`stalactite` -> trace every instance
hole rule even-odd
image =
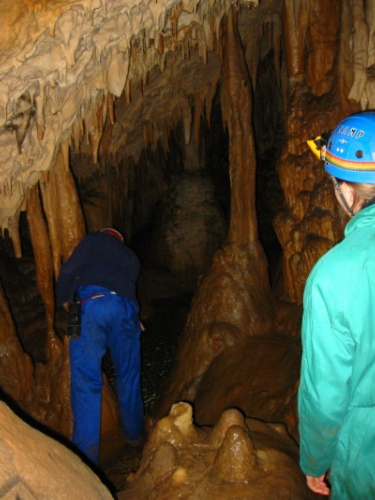
[[[346,116],[353,112],[352,105],[348,100],[348,96],[353,83],[354,74],[353,76],[351,41],[353,20],[352,21],[351,0],[343,0],[342,5],[340,37],[339,60],[338,64],[339,82],[340,93],[343,110],[343,114]]]
[[[100,143],[100,152],[102,160],[105,164],[106,159],[108,158],[108,154],[109,154],[112,136],[112,132],[114,127],[114,123],[112,123],[112,119],[108,113],[107,116],[107,120],[104,125],[102,137]]]
[[[115,114],[114,107],[115,97],[112,93],[108,93],[106,97],[107,111],[108,120],[110,125],[114,125],[115,123]]]
[[[332,66],[336,63],[340,36],[339,32],[340,28],[340,12],[342,8],[341,1],[333,1],[328,4],[325,0],[317,0],[310,6],[309,11],[308,40],[309,40],[307,53],[300,49],[303,56],[307,58],[306,69],[307,84],[311,87],[313,94],[319,96],[327,93],[332,86],[333,81],[335,77]]]
[[[80,116],[77,116],[76,120],[74,122],[72,130],[71,142],[74,149],[78,151],[80,146],[81,140],[84,136],[84,132],[83,121]]]
[[[200,137],[200,128],[201,120],[203,109],[204,100],[202,100],[200,95],[196,94],[194,97],[194,110],[193,131],[193,136],[194,142],[198,145],[199,145]]]
[[[217,81],[216,80],[215,84],[210,85],[206,94],[205,102],[205,106],[206,118],[209,125],[211,121],[212,107],[213,100],[215,96],[217,86],[216,85]]]
[[[60,154],[62,162],[63,167],[65,172],[70,172],[69,159],[69,144],[67,140],[60,145]]]
[[[43,82],[39,82],[39,88],[38,92],[35,97],[36,120],[37,136],[38,140],[42,141],[44,137],[45,129],[45,112],[44,108],[45,102],[45,94]]]
[[[207,64],[208,50],[205,38],[205,35],[203,30],[199,30],[198,33],[198,53],[199,57],[203,60],[204,64]]]
[[[25,92],[22,96],[20,96],[16,103],[14,115],[11,120],[10,127],[14,129],[16,133],[16,138],[17,146],[19,154],[23,153],[22,152],[22,146],[26,136],[31,120],[35,113],[35,109],[32,102],[29,92]]]
[[[46,224],[41,207],[38,184],[37,184],[27,193],[27,220],[28,220],[36,267],[36,277],[38,285],[46,311],[47,327],[49,337],[47,341],[47,351],[49,348],[49,355],[56,351],[56,347],[57,339],[54,330],[54,320],[55,306],[53,282],[53,271],[52,254]]]
[[[209,52],[214,51],[216,47],[215,32],[214,18],[213,14],[209,14],[207,21],[204,24],[203,28],[205,32],[205,36],[207,47]]]
[[[126,85],[129,75],[130,50],[127,50],[125,54],[120,51],[113,55],[108,66],[106,78],[109,92],[113,94],[117,97],[120,97],[123,90]]]
[[[64,156],[64,149],[66,152],[67,145],[60,147],[56,159],[51,175],[55,176],[54,183],[58,186],[57,195],[57,212],[61,246],[64,260],[68,258],[75,247],[85,234],[85,225],[77,191],[73,177],[68,166],[68,171],[66,168],[66,153]]]
[[[57,280],[59,274],[61,265],[62,247],[59,231],[60,227],[59,228],[57,213],[58,215],[58,207],[57,203],[58,197],[58,188],[55,183],[56,179],[54,175],[48,175],[46,174],[40,184],[44,211],[47,221],[50,242],[52,251],[54,275]]]
[[[14,250],[14,254],[16,258],[22,258],[22,249],[20,236],[19,227],[20,210],[19,208],[13,216],[9,218],[8,222],[8,226],[9,234],[11,238]]]
[[[229,153],[231,188],[231,215],[228,241],[244,245],[251,244],[256,246],[258,239],[257,222],[255,206],[255,183],[256,163],[254,137],[251,121],[252,111],[251,88],[243,52],[237,30],[235,26],[237,15],[231,11],[234,18],[228,21],[228,33],[224,45],[223,79],[221,97],[223,118],[228,128],[230,139]],[[259,259],[259,264],[264,260],[260,252]]]
[[[369,36],[368,57],[368,68],[372,67],[375,63],[375,0],[366,0],[366,20],[368,24],[369,28]]]
[[[89,141],[91,148],[92,162],[93,160],[94,165],[98,165],[98,158],[99,144],[102,136],[103,130],[103,108],[105,100],[103,94],[99,94],[99,95],[96,101],[93,115],[90,121],[89,129],[88,133],[89,137]]]
[[[349,94],[349,99],[352,99],[362,103],[362,107],[365,108],[367,103],[363,102],[363,91],[365,87],[367,77],[366,72],[368,60],[368,54],[367,50],[369,42],[369,30],[366,21],[363,0],[354,0],[352,8],[353,16],[353,26],[354,30],[353,41],[353,58],[354,82]]]
[[[191,110],[188,102],[184,100],[184,105],[182,109],[182,118],[184,134],[184,138],[185,144],[189,144],[190,143],[191,135],[191,127],[192,119]]]
[[[374,109],[375,105],[375,0],[370,0],[365,2],[366,8],[365,15],[369,30],[368,60],[367,67],[367,76],[366,89],[367,105],[369,109]]]
[[[229,133],[229,169],[231,184],[231,210],[229,231],[225,245],[215,253],[211,267],[200,281],[186,324],[171,385],[163,396],[161,405],[157,410],[159,416],[163,415],[175,401],[186,400],[194,401],[202,379],[209,366],[229,348],[252,336],[267,336],[276,332],[274,300],[269,284],[267,261],[258,237],[255,203],[255,178],[256,164],[254,138],[251,120],[252,113],[251,88],[243,50],[237,28],[237,9],[232,7],[223,31],[223,63],[221,77],[222,83],[221,90],[222,110]]]
[[[162,34],[163,33],[158,33],[158,35],[155,41],[157,52],[157,53],[160,57],[164,52],[164,38]]]
[[[288,77],[297,80],[303,79],[305,72],[304,50],[308,20],[308,10],[305,6],[305,0],[283,1],[283,29],[286,61],[286,65]]]
[[[181,3],[174,7],[173,8],[171,13],[169,17],[170,17],[171,26],[172,30],[172,35],[175,39],[177,38],[178,30],[178,20],[183,10],[183,2],[181,2]]]

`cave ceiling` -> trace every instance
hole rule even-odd
[[[170,132],[179,122],[183,124],[185,143],[199,136],[199,125],[202,114],[210,118],[212,102],[220,76],[220,21],[232,3],[223,1],[170,0],[146,1],[100,0],[0,1],[3,30],[0,39],[0,225],[3,231],[15,215],[24,209],[27,191],[46,175],[54,162],[60,145],[69,143],[70,150],[90,151],[92,163],[83,163],[82,168],[91,169],[108,156],[115,163],[128,158],[138,160],[144,147],[154,149],[158,143],[167,149]],[[241,36],[246,39],[248,64],[255,72],[259,48],[251,50],[251,38],[262,30],[266,19],[272,24],[274,12],[278,15],[281,2],[248,0],[239,3],[242,15],[240,23]],[[280,29],[275,22],[277,37]]]

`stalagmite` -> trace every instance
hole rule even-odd
[[[229,130],[229,149],[231,188],[231,209],[229,233],[224,248],[216,251],[211,268],[201,281],[197,292],[185,327],[177,364],[172,381],[157,409],[157,415],[163,416],[175,401],[183,399],[194,400],[200,383],[205,372],[213,361],[227,348],[253,335],[268,335],[275,332],[274,313],[274,303],[269,285],[266,258],[258,239],[255,205],[255,178],[256,164],[253,132],[251,124],[251,102],[250,83],[237,29],[237,13],[233,7],[228,18],[224,37],[222,87],[223,114]]]
[[[165,440],[178,447],[179,446],[193,442],[198,438],[199,432],[193,423],[192,407],[185,403],[176,403],[171,408],[169,416],[165,417],[157,423],[153,435],[150,439],[148,445],[152,449],[157,448],[157,443],[161,440]]]
[[[214,427],[210,435],[210,444],[216,448],[219,448],[222,443],[223,443],[227,430],[231,427],[235,426],[236,428],[241,427],[246,430],[246,425],[244,416],[239,410],[235,409],[230,409],[223,412],[219,420]]]
[[[295,443],[287,434],[259,421],[248,419],[239,425],[234,424],[235,419],[227,419],[227,427],[223,429],[224,436],[222,442],[216,442],[212,437],[217,428],[202,427],[191,433],[192,424],[188,423],[190,440],[181,439],[180,433],[174,419],[180,419],[180,411],[184,415],[190,414],[187,403],[178,403],[179,411],[175,415],[175,408],[151,431],[149,441],[144,449],[139,469],[128,477],[128,487],[117,495],[120,500],[125,500],[137,498],[154,498],[160,500],[167,500],[171,498],[233,499],[234,498],[267,500],[271,498],[285,498],[306,499],[310,498],[303,473],[299,470],[297,448]],[[229,410],[233,415],[236,410]]]
[[[212,473],[220,477],[225,480],[232,482],[238,482],[249,481],[254,474],[254,471],[257,467],[257,458],[253,443],[248,433],[240,426],[231,426],[227,431],[223,441],[215,457]]]

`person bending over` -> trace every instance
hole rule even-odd
[[[102,380],[102,358],[109,347],[115,371],[118,400],[122,424],[125,436],[132,445],[142,438],[144,431],[144,410],[140,383],[141,365],[140,343],[141,327],[139,316],[139,307],[136,296],[136,285],[140,270],[140,262],[135,252],[125,245],[122,235],[114,228],[105,228],[99,233],[93,233],[85,236],[79,243],[68,260],[63,264],[57,282],[57,301],[61,304],[71,303],[76,299],[81,305],[81,332],[79,338],[71,338],[69,342],[69,352],[71,383],[71,404],[73,416],[73,432],[72,441],[93,463],[98,464],[100,435]]]

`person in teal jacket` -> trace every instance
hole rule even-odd
[[[364,112],[348,117],[338,125],[325,144],[322,138],[315,142],[320,149],[326,172],[331,176],[338,201],[350,218],[345,230],[345,238],[318,260],[308,278],[305,289],[303,302],[302,343],[303,349],[300,386],[298,397],[300,444],[300,465],[307,478],[307,484],[314,492],[330,496],[331,500],[375,500],[375,112]]]

